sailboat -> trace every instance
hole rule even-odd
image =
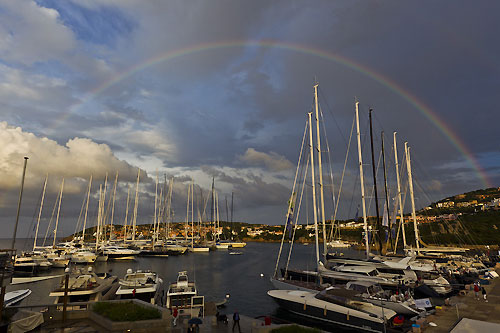
[[[272,285],[280,290],[269,290],[268,295],[272,297],[284,308],[294,313],[316,320],[368,331],[384,331],[387,320],[391,318],[398,312],[408,315],[415,315],[421,312],[414,307],[411,299],[395,298],[395,291],[402,286],[410,286],[418,279],[413,271],[406,271],[398,275],[387,272],[381,273],[375,267],[367,266],[351,266],[333,270],[325,267],[320,258],[319,252],[318,229],[318,221],[316,200],[313,141],[312,136],[311,113],[309,113],[309,120],[304,133],[301,151],[301,157],[307,131],[309,133],[310,161],[308,165],[311,169],[312,193],[316,251],[316,271],[306,270],[295,270],[288,268],[293,238],[290,247],[287,264],[282,271],[282,278],[278,277],[278,265],[283,245],[283,241],[280,249],[274,275],[271,279]],[[288,225],[292,212],[296,214],[295,221],[296,226],[303,194],[296,195],[296,187],[297,179],[295,178],[286,221]],[[366,231],[366,216],[364,202],[364,192],[362,188],[363,210]],[[358,125],[358,143],[359,135],[358,103],[356,104],[356,121]],[[346,319],[351,313],[355,313],[352,320]],[[367,313],[370,318],[369,322],[365,321]],[[359,154],[360,164],[362,166],[361,154]],[[368,246],[367,238],[364,245]],[[298,204],[295,208],[296,197]],[[315,151],[322,151],[319,147]],[[363,311],[354,312],[355,309]]]

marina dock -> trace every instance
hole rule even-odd
[[[463,291],[458,295],[451,297],[448,305],[444,305],[441,309],[437,309],[435,314],[426,318],[426,322],[422,326],[422,331],[429,333],[440,333],[449,332],[464,318],[500,324],[500,286],[499,279],[488,280],[490,284],[483,285],[487,293],[487,303],[480,292],[479,301],[475,298],[474,290],[469,290]],[[430,326],[428,322],[432,322],[438,326]],[[496,267],[496,272],[500,273],[500,268]]]

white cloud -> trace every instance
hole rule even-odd
[[[87,179],[92,173],[95,178],[103,178],[107,172],[113,175],[117,170],[121,180],[135,181],[137,169],[126,162],[118,159],[107,145],[98,143],[86,138],[72,138],[63,146],[52,140],[38,137],[31,133],[25,132],[19,127],[11,127],[5,122],[0,122],[0,171],[2,175],[0,179],[0,188],[9,189],[19,186],[24,155],[29,157],[26,176],[27,176],[26,184],[28,188],[34,184],[38,185],[48,172],[49,177],[82,178]],[[74,191],[78,191],[80,187],[70,181],[67,186]]]
[[[257,166],[264,167],[272,171],[282,171],[287,170],[293,167],[292,163],[285,158],[285,157],[274,152],[266,153],[257,151],[253,148],[248,148],[244,155],[240,156],[240,160],[245,162],[253,166]]]
[[[56,10],[42,7],[32,1],[4,0],[0,2],[0,6],[3,10],[0,11],[0,56],[2,59],[27,65],[31,65],[35,62],[51,60],[67,53],[74,49],[76,42],[73,32],[65,26],[59,20],[59,14]]]

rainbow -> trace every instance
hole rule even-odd
[[[166,61],[192,54],[199,53],[211,50],[240,47],[255,47],[280,49],[317,57],[331,61],[344,66],[362,74],[372,79],[388,89],[405,100],[428,119],[464,157],[471,165],[475,170],[479,179],[484,187],[492,187],[489,177],[473,154],[466,145],[439,116],[415,96],[390,79],[365,66],[340,55],[309,46],[302,45],[285,42],[269,40],[250,41],[252,40],[240,41],[224,41],[198,44],[183,48],[166,52],[151,58],[141,63],[135,65],[106,81],[102,84],[91,91],[87,96],[80,104],[84,104],[95,98],[111,87],[131,76],[147,68]]]

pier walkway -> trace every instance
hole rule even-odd
[[[424,324],[423,330],[426,333],[439,333],[450,332],[453,328],[462,318],[466,318],[493,323],[500,323],[500,278],[489,280],[490,284],[483,286],[487,293],[487,303],[481,294],[479,300],[475,299],[474,291],[468,290],[465,295],[458,295],[451,298],[448,305],[443,306],[442,310],[437,310],[435,315],[426,318],[426,324]],[[438,326],[428,326],[429,321],[434,323]],[[495,272],[500,273],[500,268],[497,268]]]
[[[80,333],[106,332],[106,330],[93,321],[87,320],[75,320],[66,322],[65,328],[62,327],[61,322],[50,324],[46,324],[32,332],[53,333],[51,332]],[[284,325],[274,325],[262,326],[263,322],[256,319],[251,318],[244,315],[240,315],[240,322],[241,332],[246,333],[260,333],[269,332],[273,329]],[[217,323],[215,316],[208,316],[202,318],[203,322],[199,327],[199,332],[226,333],[232,332],[233,320],[229,318],[228,324],[221,323]],[[182,333],[187,332],[188,326],[188,319],[179,318],[177,327],[166,327],[163,329],[154,329],[155,333],[163,332]],[[146,326],[144,329],[136,330],[132,330],[129,332],[150,332]],[[237,327],[234,332],[238,332]]]

